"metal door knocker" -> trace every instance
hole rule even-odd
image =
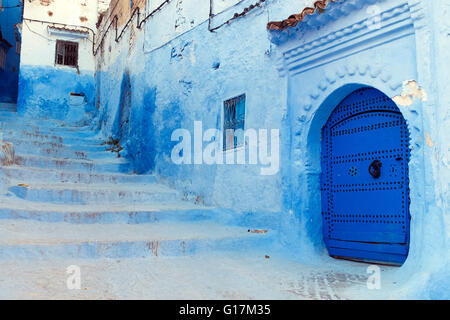
[[[369,167],[369,173],[376,179],[380,178],[381,174],[381,170],[382,164],[379,160],[374,160]]]

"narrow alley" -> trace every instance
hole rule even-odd
[[[450,299],[450,152],[448,136],[450,125],[450,85],[448,67],[450,47],[449,0],[393,0],[0,0],[0,299],[37,299],[256,300],[317,300]]]

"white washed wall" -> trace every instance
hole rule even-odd
[[[56,40],[74,41],[79,43],[79,70],[85,70],[94,71],[95,67],[94,58],[92,52],[93,33],[90,31],[87,39],[80,38],[78,34],[70,35],[56,35],[49,32],[50,24],[27,20],[28,19],[66,24],[84,27],[94,30],[97,19],[97,6],[98,4],[96,0],[50,0],[49,5],[42,5],[40,1],[35,1],[31,2],[25,1],[23,34],[22,35],[22,51],[21,64],[29,66],[53,66],[63,69],[67,69],[70,67],[60,66],[55,66],[55,52]],[[86,31],[89,29],[83,28],[77,29]],[[57,24],[56,27],[63,27]]]

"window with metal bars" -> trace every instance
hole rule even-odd
[[[78,67],[78,42],[73,42],[57,40],[56,46],[55,65],[63,65],[73,67]]]
[[[223,147],[225,151],[227,150],[231,150],[244,145],[244,135],[245,113],[245,105],[246,95],[244,94],[239,96],[225,101],[224,104],[224,129],[223,133],[224,137],[224,143]]]

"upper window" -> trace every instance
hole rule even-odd
[[[55,63],[58,65],[63,65],[73,67],[78,67],[78,43],[76,42],[63,41],[57,40],[56,46],[56,50]]]
[[[244,142],[244,133],[245,111],[245,102],[246,98],[245,94],[225,101],[224,104],[224,150],[229,150],[234,149],[238,147],[243,146]]]

